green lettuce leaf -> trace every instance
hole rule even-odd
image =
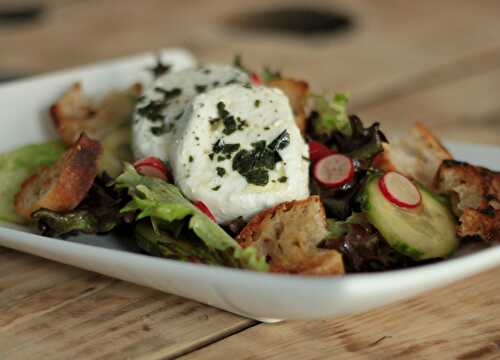
[[[344,135],[349,137],[352,136],[352,131],[351,124],[348,118],[347,110],[347,106],[349,99],[349,94],[338,93],[331,97],[316,95],[311,95],[314,101],[314,107],[319,116],[314,120],[313,125],[314,131],[318,134],[323,134],[328,135],[334,131],[338,131]]]
[[[31,175],[39,166],[49,165],[55,162],[66,149],[62,142],[56,141],[40,144],[27,145],[0,155],[0,220],[17,223],[24,223],[25,219],[16,214],[14,207],[14,198],[24,180]]]
[[[244,249],[218,225],[210,219],[202,212],[185,198],[177,187],[159,179],[140,175],[131,164],[126,164],[124,173],[116,179],[116,188],[127,188],[133,200],[121,210],[123,212],[138,211],[137,220],[149,217],[153,220],[161,220],[168,223],[188,217],[188,228],[192,230],[208,249],[228,253],[238,262],[239,267],[261,271],[266,271],[268,267],[265,259],[258,256],[255,248],[249,247]],[[156,226],[157,233],[159,233],[158,226]]]
[[[41,233],[46,236],[55,237],[81,232],[89,234],[94,234],[107,233],[124,222],[125,215],[120,212],[123,207],[129,200],[129,198],[124,191],[120,192],[116,191],[113,185],[108,184],[109,178],[102,176],[97,176],[91,188],[88,193],[82,201],[74,210],[62,213],[45,209],[41,209],[35,212],[32,217],[36,222]]]

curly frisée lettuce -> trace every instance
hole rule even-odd
[[[329,97],[320,95],[311,95],[314,102],[314,107],[318,113],[319,117],[313,123],[314,130],[317,134],[324,135],[328,135],[334,131],[338,131],[349,138],[352,134],[352,130],[350,122],[348,118],[347,110],[347,106],[349,99],[349,94],[337,93],[333,97]]]
[[[116,180],[116,188],[126,188],[133,199],[120,211],[125,212],[138,212],[137,220],[150,217],[154,232],[144,230],[142,226],[135,231],[139,234],[139,245],[149,253],[147,243],[151,245],[149,249],[158,248],[158,244],[165,243],[173,245],[172,238],[168,239],[162,231],[162,224],[169,224],[176,221],[186,219],[188,228],[202,241],[198,250],[204,248],[211,253],[204,256],[192,256],[201,261],[209,257],[213,260],[208,263],[217,263],[221,265],[232,266],[261,271],[267,271],[268,266],[264,258],[259,257],[255,248],[249,247],[244,249],[218,225],[211,220],[187,200],[176,186],[159,179],[140,175],[131,164],[126,164],[124,172]],[[165,256],[186,260],[186,256],[172,250],[181,248],[177,241],[175,246],[163,246],[163,250],[169,247],[170,251],[158,251]],[[189,247],[192,253],[193,247]],[[215,257],[214,252],[218,253]]]

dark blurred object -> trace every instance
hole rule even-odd
[[[229,21],[230,26],[241,29],[285,33],[289,33],[295,35],[311,36],[322,35],[329,35],[350,29],[352,25],[352,21],[347,15],[334,10],[309,7],[292,7],[290,8],[279,8],[269,9],[232,17]]]
[[[25,4],[19,5],[12,1],[12,5],[0,5],[0,26],[27,23],[38,20],[45,10],[41,4]]]
[[[27,76],[27,74],[17,73],[5,72],[1,72],[0,70],[0,83],[11,81]]]

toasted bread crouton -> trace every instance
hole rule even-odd
[[[15,204],[16,212],[22,216],[29,219],[34,211],[43,208],[60,212],[72,210],[80,203],[85,196],[92,185],[97,171],[97,163],[98,157],[101,151],[101,147],[99,143],[90,139],[83,133],[79,140],[59,158],[57,162],[52,166],[43,168],[23,182],[21,189],[17,194],[15,198]]]
[[[318,249],[317,245],[327,236],[325,212],[318,196],[312,196],[304,200],[286,202],[257,214],[238,235],[237,240],[244,247],[252,246],[256,247],[259,254],[266,257],[270,265],[270,270],[274,272],[280,272],[321,275],[332,275],[345,273],[341,254],[335,250]]]
[[[136,84],[126,91],[108,93],[98,105],[94,105],[90,99],[82,93],[82,87],[80,83],[75,83],[67,92],[50,107],[50,112],[54,125],[64,142],[69,145],[73,144],[79,137],[82,132],[86,132],[87,136],[94,140],[100,140],[108,133],[130,119],[132,113],[135,105],[135,98],[140,95],[142,88],[141,84]]]
[[[378,155],[374,160],[374,166],[385,171],[397,171],[416,180],[429,187],[431,186],[437,170],[443,160],[452,159],[452,155],[448,151],[430,131],[426,126],[421,123],[417,122],[411,132],[411,136],[395,141],[390,144],[384,144],[384,152]]]
[[[306,99],[309,88],[308,83],[304,81],[289,79],[276,79],[278,80],[273,80],[268,83],[268,86],[277,88],[283,91],[285,95],[289,98],[290,104],[294,113],[295,121],[302,134],[306,133],[305,132],[306,126],[306,122],[305,107]]]
[[[436,175],[434,185],[438,192],[445,194],[450,196],[454,213],[460,217],[460,224],[457,233],[461,236],[478,236],[488,241],[500,241],[500,172],[492,171],[482,167],[472,165],[465,163],[452,160],[445,160],[441,165]]]

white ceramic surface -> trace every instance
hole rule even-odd
[[[310,319],[359,312],[412,296],[430,289],[442,286],[500,264],[500,247],[483,250],[474,254],[417,268],[373,274],[360,274],[337,277],[307,277],[273,274],[267,274],[187,263],[152,257],[132,252],[123,242],[113,237],[78,236],[67,240],[52,239],[33,234],[26,229],[3,223],[0,227],[0,245],[68,264],[199,301],[246,317],[269,321],[273,319]],[[55,136],[46,115],[48,106],[74,81],[82,80],[85,92],[100,95],[111,89],[122,87],[137,79],[145,79],[144,68],[153,64],[153,56],[149,54],[33,78],[0,86],[0,117],[2,126],[0,134],[0,152],[25,144],[42,141]],[[500,169],[500,148],[477,145],[449,144],[451,150],[459,159]],[[183,50],[167,50],[162,53],[163,60],[173,64],[176,70],[194,64],[193,57]]]

